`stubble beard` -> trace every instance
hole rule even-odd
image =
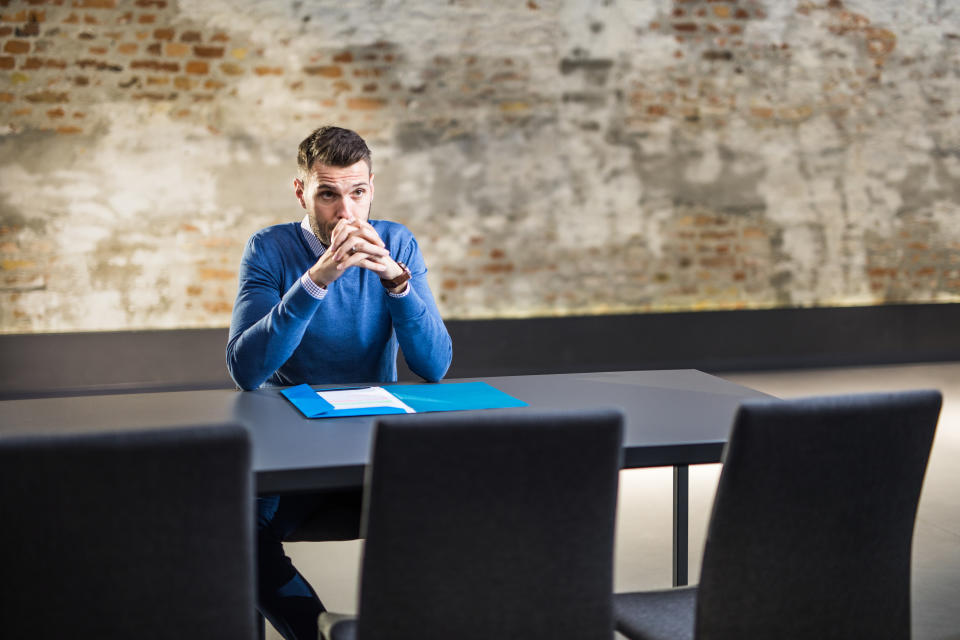
[[[326,247],[331,246],[331,238],[333,230],[338,222],[337,220],[321,223],[315,214],[309,215],[309,223],[311,230],[317,239]],[[372,212],[372,201],[368,207],[368,214],[366,219],[369,220]]]

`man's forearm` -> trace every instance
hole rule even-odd
[[[227,347],[227,365],[233,379],[243,390],[251,390],[259,387],[287,361],[299,345],[312,317],[322,300],[309,294],[299,280],[265,315],[231,337]],[[235,315],[243,316],[244,308]]]

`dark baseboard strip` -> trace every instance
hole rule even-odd
[[[447,377],[466,377],[643,369],[694,368],[710,372],[892,364],[960,360],[960,303],[861,307],[694,312],[492,320],[453,320],[446,322],[454,342],[454,360]],[[189,329],[181,330],[11,335],[0,335],[0,395],[2,399],[111,392],[118,393],[234,387],[225,367],[226,329]],[[411,381],[418,379],[400,362],[400,380]]]

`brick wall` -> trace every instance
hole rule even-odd
[[[228,324],[242,244],[259,227],[302,217],[291,190],[297,144],[315,125],[336,123],[359,130],[373,145],[378,188],[375,215],[405,222],[417,234],[429,264],[432,287],[446,318],[467,318],[960,300],[960,15],[944,3],[925,1],[604,0],[593,3],[532,1],[376,2],[213,0],[0,0],[0,333],[220,326]]]

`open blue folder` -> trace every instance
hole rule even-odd
[[[527,404],[483,382],[472,382],[437,384],[392,384],[379,386],[413,409],[416,413],[445,411],[523,407]],[[310,385],[303,384],[282,390],[282,394],[307,418],[319,418],[406,413],[403,409],[389,406],[342,409],[338,410],[320,396]],[[331,391],[334,389],[321,389],[321,391]]]

